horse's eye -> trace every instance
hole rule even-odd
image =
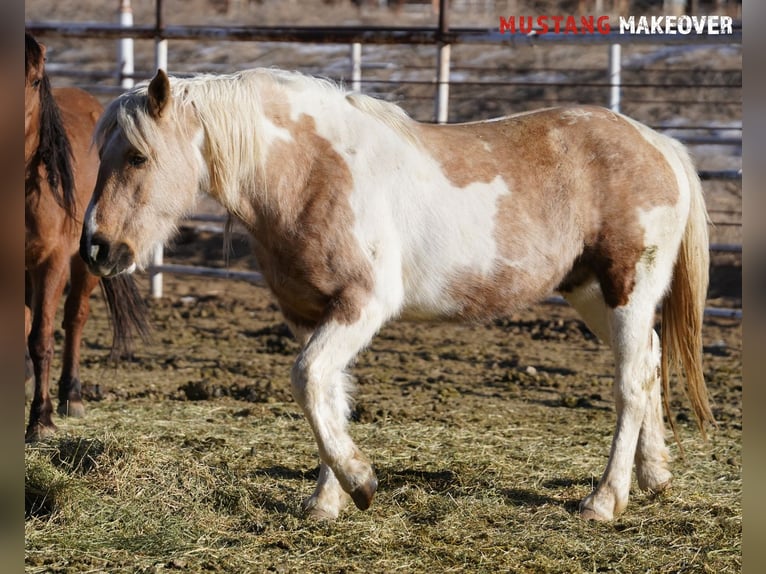
[[[146,156],[137,153],[133,153],[128,158],[128,163],[133,167],[140,167],[145,164],[147,160]]]
[[[31,85],[34,89],[36,89],[40,86],[41,82],[42,81],[38,78],[33,81]]]

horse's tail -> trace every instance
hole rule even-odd
[[[661,377],[665,412],[679,446],[678,436],[668,403],[669,381],[672,370],[685,373],[686,391],[702,434],[706,438],[705,423],[716,424],[710,407],[702,366],[702,333],[703,315],[709,280],[709,262],[708,217],[700,181],[693,163],[686,150],[678,142],[673,143],[684,166],[690,189],[690,204],[688,217],[673,273],[670,289],[662,304],[661,355]]]
[[[107,306],[108,314],[112,326],[113,336],[111,355],[114,359],[122,352],[131,352],[135,334],[146,343],[150,338],[151,330],[148,318],[148,310],[145,302],[141,296],[132,275],[122,274],[113,277],[101,279],[100,284]]]

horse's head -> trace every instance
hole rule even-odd
[[[175,230],[177,222],[194,206],[205,170],[201,152],[202,130],[193,110],[193,105],[174,101],[168,76],[160,69],[147,87],[140,87],[119,97],[108,106],[99,121],[94,136],[100,159],[100,167],[94,193],[86,211],[80,245],[80,254],[95,275],[109,276],[132,271],[148,263],[154,245],[165,242]]]
[[[25,40],[25,136],[35,133],[38,129],[40,109],[40,94],[45,85],[46,78],[44,69],[45,51],[45,46],[37,42],[30,34],[26,32]]]

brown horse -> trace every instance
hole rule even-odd
[[[53,333],[56,312],[69,278],[70,286],[66,300],[64,321],[65,339],[61,379],[59,383],[59,414],[77,416],[84,415],[79,374],[80,347],[84,325],[89,313],[89,296],[100,280],[89,272],[77,253],[83,214],[93,189],[98,168],[98,157],[91,145],[91,136],[102,107],[94,97],[81,90],[72,88],[52,89],[44,68],[45,48],[30,35],[25,35],[25,324],[27,377],[35,379],[34,393],[26,435],[26,441],[36,440],[56,430],[51,418],[52,406],[49,391],[50,370],[54,351]],[[133,281],[100,281],[114,327],[113,351],[126,347],[134,331],[144,338],[148,332],[144,306]]]

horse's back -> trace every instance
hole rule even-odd
[[[94,188],[99,163],[96,149],[92,144],[92,138],[97,121],[103,111],[103,107],[95,97],[87,92],[78,88],[62,87],[53,90],[54,97],[61,113],[63,123],[72,148],[78,209],[78,213],[82,214]]]
[[[55,100],[60,110],[66,131],[72,145],[74,154],[90,151],[92,138],[96,123],[102,112],[103,108],[98,100],[92,95],[80,89],[68,87],[64,88],[57,88],[53,90]]]
[[[438,291],[449,295],[451,314],[478,318],[506,313],[539,299],[563,284],[567,285],[594,276],[599,278],[610,305],[620,305],[630,293],[639,259],[659,241],[659,227],[673,227],[673,241],[679,242],[686,215],[680,207],[676,149],[668,139],[602,107],[548,108],[491,121],[442,126],[420,125],[417,132],[426,153],[436,162],[443,180],[432,201],[441,205],[427,210],[440,216],[447,210],[440,206],[484,203],[482,217],[473,217],[477,207],[453,209],[451,218],[426,222],[431,250],[430,274],[440,267],[448,269]],[[445,229],[443,246],[433,244],[440,225]],[[460,261],[447,262],[451,253],[459,253]]]

